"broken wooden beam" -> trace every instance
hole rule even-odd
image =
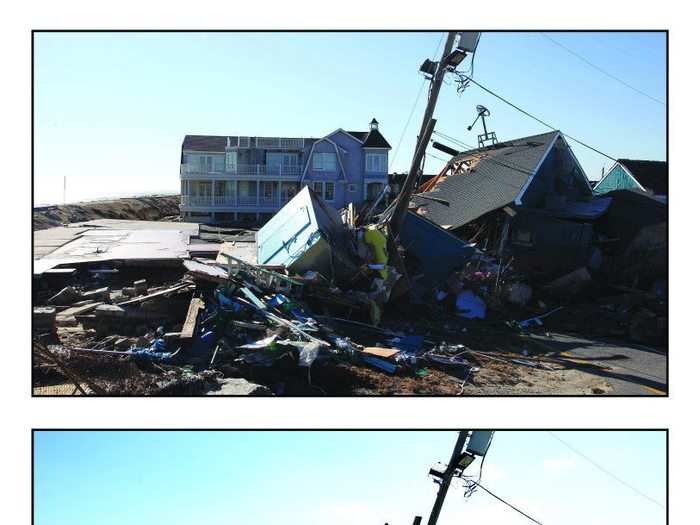
[[[199,315],[204,308],[204,301],[199,298],[193,298],[190,303],[188,310],[180,335],[180,340],[189,340],[193,337]]]

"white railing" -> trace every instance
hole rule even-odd
[[[180,170],[181,176],[185,175],[190,178],[213,179],[234,175],[243,176],[286,177],[295,178],[301,176],[302,167],[298,165],[287,166],[279,165],[249,164],[238,164],[234,166],[227,166],[224,171],[211,171],[206,168],[198,165],[182,164]]]
[[[268,207],[278,207],[282,204],[286,204],[291,198],[281,197],[275,195],[271,197],[259,196],[239,196],[237,197],[229,195],[223,196],[213,196],[181,195],[181,204],[185,206],[212,207],[221,207],[226,206],[246,208]]]
[[[237,200],[237,205],[245,207],[246,206],[250,207],[254,207],[258,205],[258,200],[257,196],[239,196]]]
[[[224,196],[214,196],[213,202],[215,206],[234,206],[236,202],[234,195],[226,195]]]
[[[206,177],[215,175],[223,173],[223,169],[218,170],[197,164],[181,164],[180,170],[180,174],[182,175],[201,176]]]
[[[255,140],[256,148],[265,149],[303,149],[304,145],[304,139],[302,138],[267,137],[256,137]]]
[[[212,206],[212,196],[182,195],[181,198],[181,203],[186,206]]]

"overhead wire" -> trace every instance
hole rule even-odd
[[[525,512],[519,508],[500,497],[488,489],[479,482],[473,480],[469,480],[469,482],[481,488],[487,493],[493,497],[506,505],[528,519],[535,523],[539,525],[543,525],[542,523]]]
[[[489,162],[518,171],[525,174],[530,175],[532,174],[532,170],[511,161],[507,161],[491,158],[493,157],[485,156],[480,159],[480,163],[484,161]],[[443,138],[463,147],[465,147],[471,150],[478,150],[478,148],[465,143],[455,138],[435,130],[434,133]]]
[[[389,167],[390,171],[398,155],[408,127],[415,112],[417,105],[428,79],[424,78],[420,86],[407,120],[404,126],[395,152],[392,157]],[[444,33],[441,33],[439,41],[433,54],[433,59],[435,59],[438,53],[444,37]]]
[[[588,65],[592,67],[608,77],[618,82],[628,88],[636,92],[661,105],[666,106],[666,103],[626,82],[622,79],[616,76],[597,65],[578,53],[574,51],[557,40],[548,35],[540,31],[540,35]]]
[[[551,431],[546,431],[554,438],[567,448],[591,464],[605,474],[628,488],[647,500],[664,509],[665,509],[665,505],[653,498],[605,468],[597,462],[562,439],[558,435]]]
[[[476,85],[488,93],[520,112],[536,121],[552,130],[557,131],[567,138],[572,140],[580,145],[585,147],[615,162],[617,161],[617,159],[586,143],[562,131],[537,117],[520,107],[501,96],[496,93],[477,81],[473,77],[469,77],[469,82]]]

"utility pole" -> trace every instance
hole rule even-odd
[[[419,135],[419,139],[408,175],[397,198],[395,207],[390,222],[390,227],[393,235],[397,236],[405,217],[412,192],[418,177],[428,142],[435,124],[435,119],[432,118],[447,66],[446,58],[452,50],[456,36],[456,32],[449,32],[440,61],[431,81],[430,92]]]
[[[460,431],[449,463],[442,477],[442,481],[435,500],[427,525],[436,525],[448,490],[458,463],[459,458],[464,448],[469,432],[464,430]]]
[[[66,177],[64,174],[63,196],[63,203],[65,206],[66,202]]]

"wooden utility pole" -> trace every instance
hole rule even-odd
[[[438,519],[443,505],[444,500],[450,485],[460,456],[464,448],[468,435],[469,431],[464,430],[460,431],[449,463],[442,477],[442,481],[432,510],[427,525],[436,525]]]
[[[456,36],[456,32],[449,32],[445,46],[431,83],[430,92],[419,135],[419,139],[408,175],[397,198],[395,207],[390,222],[390,227],[394,237],[398,235],[409,205],[410,197],[420,172],[420,167],[431,135],[436,121],[432,118],[446,70],[446,58],[452,50]]]

